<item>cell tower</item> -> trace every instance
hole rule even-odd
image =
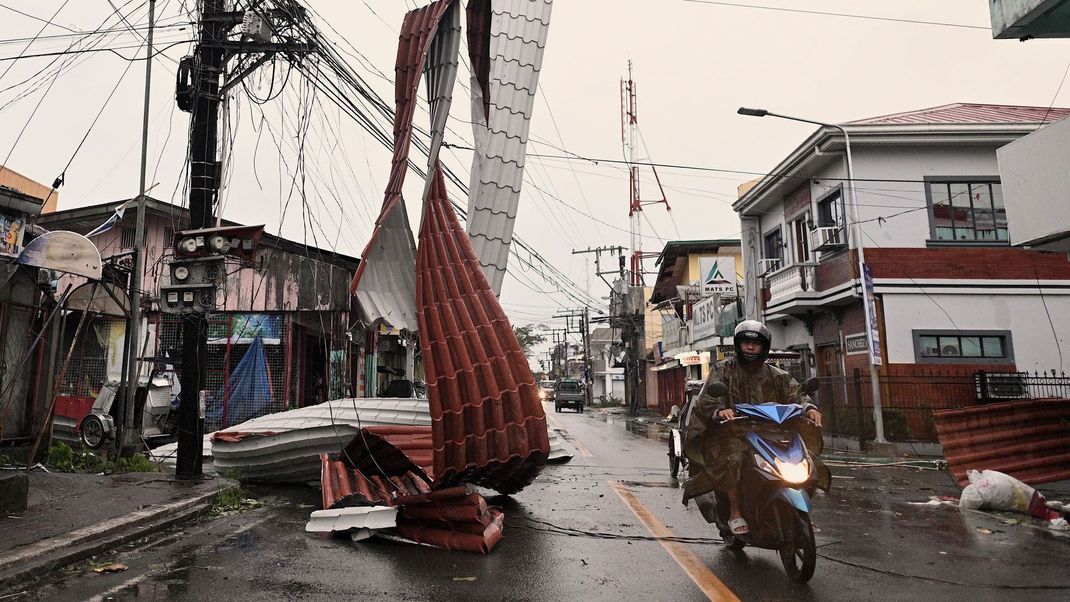
[[[637,109],[637,86],[632,77],[632,62],[628,60],[628,78],[621,80],[621,125],[622,145],[629,172],[629,205],[631,258],[630,263],[630,285],[635,286],[643,286],[644,278],[641,224],[643,205],[664,203],[667,211],[672,211],[656,170],[647,156],[647,163],[653,173],[661,198],[657,200],[642,200],[640,192],[640,148],[643,144],[638,126]]]

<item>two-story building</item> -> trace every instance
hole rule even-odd
[[[845,137],[836,127],[822,126],[753,186],[742,192],[734,208],[741,216],[747,316],[765,321],[774,333],[776,347],[809,348],[818,376],[845,379],[857,369],[868,379],[869,360],[857,252],[861,246],[875,289],[875,323],[883,363],[879,372],[884,381],[932,373],[968,376],[981,371],[1064,371],[1060,353],[1070,335],[1070,266],[1064,257],[1011,246],[996,150],[1070,113],[1070,109],[966,104],[951,105],[843,123],[850,137],[854,181],[848,179]],[[926,401],[933,407],[954,407],[972,401],[972,389]],[[827,401],[842,402],[852,396],[846,384],[821,391]],[[885,408],[908,405],[907,394],[884,388]],[[931,426],[931,418],[913,417],[911,433]]]
[[[682,405],[685,382],[689,379],[701,379],[707,375],[711,363],[723,358],[732,345],[732,331],[744,315],[739,295],[743,279],[743,256],[739,239],[668,241],[656,261],[658,272],[648,300],[661,320],[661,337],[652,370],[657,391],[657,405],[660,413],[667,414],[672,405]]]

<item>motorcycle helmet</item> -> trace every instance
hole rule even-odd
[[[759,365],[765,362],[771,347],[771,333],[765,325],[755,320],[745,320],[735,327],[733,339],[736,357],[738,361],[745,365]],[[740,345],[746,340],[760,342],[761,348],[759,354],[744,354]]]

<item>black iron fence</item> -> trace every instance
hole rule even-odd
[[[941,410],[1023,399],[1052,398],[1070,398],[1070,378],[1064,374],[1016,372],[946,372],[933,370],[880,375],[879,384],[885,437],[891,441],[914,441],[933,442],[937,440],[933,413]],[[823,413],[826,432],[858,438],[862,441],[872,440],[875,435],[872,390],[869,373],[856,370],[850,376],[820,378],[821,386],[818,392],[818,402]]]

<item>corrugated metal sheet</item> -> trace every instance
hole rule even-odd
[[[551,0],[502,0],[473,2],[468,5],[468,23],[475,31],[469,30],[469,56],[473,66],[472,105],[474,145],[468,208],[468,231],[474,250],[495,294],[500,294],[505,274],[521,188],[528,132],[547,35],[552,6]]]
[[[1041,107],[960,103],[956,103],[930,108],[876,117],[850,122],[853,125],[900,125],[923,124],[1031,124],[1056,121],[1070,116],[1070,109]]]
[[[368,531],[367,536],[371,532],[390,528],[396,526],[397,509],[389,506],[364,506],[313,511],[305,528],[306,532],[316,532],[320,533],[343,532],[354,530]]]
[[[413,121],[421,72],[442,18],[452,5],[452,0],[440,0],[420,9],[407,13],[402,26],[396,64],[394,138],[394,150],[382,209],[350,287],[351,292],[356,294],[366,321],[385,320],[398,329],[415,331],[415,248],[402,194],[412,137]]]
[[[1032,485],[1070,479],[1070,399],[1037,399],[985,405],[934,413],[938,435],[951,470],[957,481],[963,486],[967,485],[966,471],[971,469],[1000,471]]]
[[[398,472],[404,468],[398,464],[376,467],[377,475],[367,476],[358,468],[354,468],[344,453],[332,460],[325,454],[321,457],[323,505],[325,509],[334,510],[350,507],[384,506],[397,509],[396,523],[390,531],[402,538],[448,549],[484,553],[489,552],[502,537],[503,517],[499,511],[489,508],[484,498],[469,485],[432,490],[410,470]],[[353,452],[359,453],[358,437],[354,438]]]
[[[429,432],[431,420],[427,401],[422,399],[349,398],[263,416],[212,434],[212,451],[215,469],[224,470],[230,468],[239,470],[248,480],[268,482],[314,482],[320,473],[320,453],[338,453],[361,427],[388,428],[396,425]]]
[[[509,322],[476,259],[471,244],[446,196],[441,170],[435,170],[436,186],[424,210],[417,261],[417,308],[434,437],[436,486],[470,482],[505,493],[515,493],[530,483],[544,466],[549,450],[546,419],[530,369]]]

